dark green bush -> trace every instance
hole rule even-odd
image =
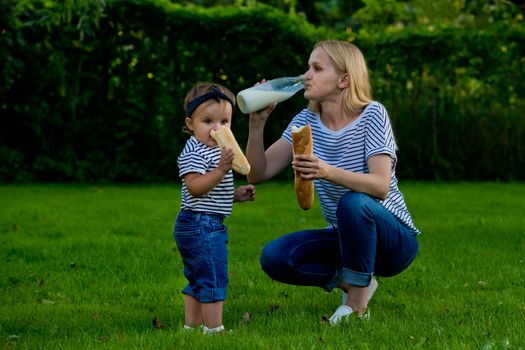
[[[117,181],[164,181],[177,179],[176,159],[187,137],[180,132],[184,122],[183,99],[188,89],[198,81],[213,81],[221,83],[236,92],[262,79],[302,73],[305,69],[308,54],[314,42],[326,36],[326,32],[313,27],[298,17],[291,17],[269,7],[201,9],[197,7],[186,8],[163,1],[113,1],[108,4],[95,35],[80,40],[74,26],[52,23],[49,28],[38,24],[39,9],[29,8],[19,15],[20,26],[8,28],[3,35],[5,66],[3,75],[13,82],[2,91],[2,118],[1,145],[6,149],[24,155],[22,168],[33,174],[33,180],[88,181],[104,180]],[[270,139],[280,131],[291,112],[277,111],[268,133]],[[242,145],[246,139],[247,117],[236,111],[234,128]],[[0,176],[8,181],[17,177],[6,169],[10,160],[1,158]],[[297,110],[305,103],[301,98],[287,104]]]
[[[42,181],[169,181],[177,179],[176,159],[187,137],[181,131],[184,118],[182,103],[187,90],[198,81],[213,81],[223,84],[236,93],[260,80],[303,74],[313,44],[322,39],[348,36],[313,27],[297,16],[290,16],[266,6],[206,9],[176,5],[167,1],[112,0],[103,8],[103,1],[73,1],[73,9],[35,0],[22,7],[6,6],[13,16],[3,15],[0,30],[0,177],[5,181],[29,180]],[[412,178],[525,180],[524,132],[524,28],[493,27],[477,32],[450,30],[433,33],[409,32],[355,38],[369,62],[375,97],[386,105],[393,121],[400,150],[400,175]],[[305,106],[305,100],[299,95],[278,106],[272,115],[265,136],[268,144],[277,138],[295,113]],[[233,127],[241,145],[245,144],[247,133],[247,117],[236,110]]]
[[[376,96],[386,104],[390,111],[400,148],[401,172],[404,177],[434,179],[525,180],[525,99],[525,28],[494,26],[483,31],[461,30],[444,30],[436,33],[413,32],[358,39],[357,42],[369,59]]]

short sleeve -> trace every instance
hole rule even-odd
[[[193,173],[205,174],[208,167],[208,162],[202,155],[195,152],[184,152],[178,157],[179,173],[179,177],[182,178],[189,173],[195,172]]]
[[[378,154],[389,154],[395,162],[397,160],[396,151],[397,148],[392,128],[388,114],[384,107],[377,103],[367,110],[368,115],[366,129],[365,156],[367,160],[371,157]]]
[[[300,127],[310,123],[309,118],[312,118],[312,114],[310,110],[306,108],[305,107],[300,113],[295,116],[284,131],[282,135],[282,137],[286,140],[291,144],[292,143],[292,139],[291,132],[292,126]]]

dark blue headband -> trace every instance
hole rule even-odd
[[[215,88],[214,87],[211,91],[194,99],[188,104],[186,112],[186,117],[190,117],[197,107],[208,100],[213,99],[220,103],[220,99],[226,100],[228,102],[232,105],[232,109],[234,109],[234,104],[232,100],[222,92]]]

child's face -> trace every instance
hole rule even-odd
[[[202,143],[211,147],[217,146],[217,143],[210,135],[211,130],[216,130],[221,126],[231,127],[232,113],[232,105],[228,102],[222,99],[218,102],[212,99],[202,104],[196,108],[191,117],[187,117],[185,121],[187,128],[192,131],[194,136]]]

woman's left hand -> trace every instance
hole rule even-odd
[[[330,165],[324,161],[315,156],[311,155],[306,155],[298,154],[293,157],[292,166],[295,171],[299,172],[302,178],[307,179],[321,179],[326,178],[329,171]]]

